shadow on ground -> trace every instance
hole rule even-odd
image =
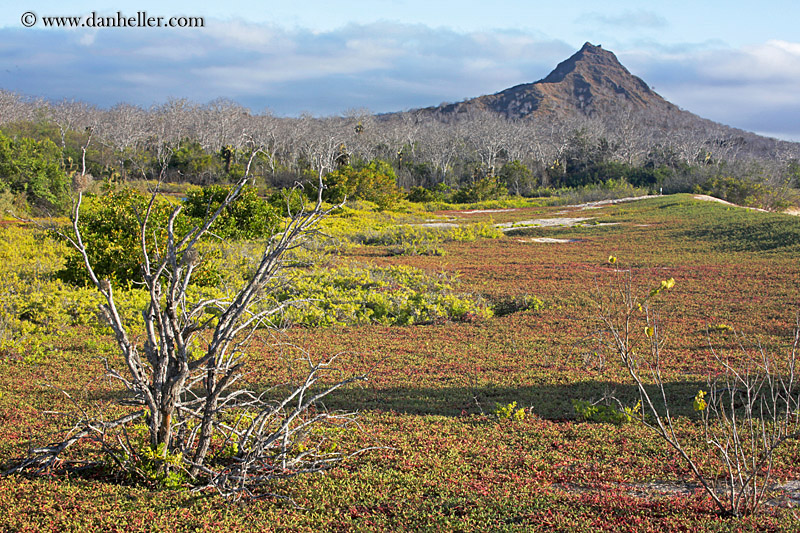
[[[491,414],[497,406],[516,402],[519,407],[529,408],[533,414],[546,419],[576,419],[572,400],[598,400],[610,396],[616,397],[626,406],[634,406],[639,399],[635,386],[599,381],[585,381],[569,384],[504,387],[493,386],[474,388],[464,386],[427,388],[354,388],[344,391],[338,391],[324,400],[328,409],[394,411],[402,413],[422,415],[457,416],[482,412]],[[693,400],[698,389],[704,388],[705,384],[698,381],[671,382],[664,387],[671,414],[675,416],[687,416],[693,414]],[[659,410],[661,394],[654,386],[648,392]]]

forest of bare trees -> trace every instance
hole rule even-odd
[[[421,110],[376,116],[365,110],[353,110],[341,116],[285,118],[266,111],[257,114],[231,101],[219,99],[202,105],[179,99],[147,109],[125,103],[104,110],[78,101],[46,102],[0,90],[0,128],[7,137],[47,138],[62,150],[62,168],[85,166],[94,179],[119,182],[155,178],[166,169],[165,181],[201,184],[234,182],[254,146],[263,147],[254,170],[259,187],[276,188],[291,186],[306,173],[379,159],[392,164],[401,188],[446,186],[455,190],[487,177],[499,177],[511,194],[531,195],[544,188],[574,187],[602,183],[611,179],[665,192],[686,191],[723,176],[756,181],[772,187],[797,187],[799,144],[769,139],[708,121],[686,112],[673,113],[633,110],[593,117],[576,114],[557,119],[509,119],[490,111],[472,111],[455,115]]]

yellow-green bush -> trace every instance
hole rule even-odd
[[[458,292],[452,279],[442,276],[432,276],[412,267],[325,266],[319,260],[325,249],[298,253],[295,258],[318,266],[290,269],[270,287],[258,310],[293,301],[281,319],[286,323],[318,326],[370,323],[404,325],[489,317],[492,312],[482,300]],[[71,326],[90,326],[106,332],[106,327],[98,318],[98,307],[104,300],[94,288],[70,285],[57,278],[69,253],[68,245],[45,230],[33,227],[10,226],[0,229],[0,260],[5,268],[4,276],[0,277],[0,354],[35,363],[51,348],[51,337]],[[200,248],[201,254],[214,263],[209,267],[219,272],[220,282],[212,286],[190,286],[187,292],[187,303],[210,297],[223,299],[237,290],[256,268],[262,245],[246,242],[232,243],[206,242]],[[142,324],[141,311],[149,304],[149,292],[133,284],[116,282],[114,294],[118,310],[124,321],[135,327]]]
[[[492,312],[481,299],[458,292],[453,281],[445,276],[433,276],[415,268],[404,266],[381,267],[361,266],[342,266],[337,268],[298,270],[291,273],[286,283],[272,293],[277,302],[302,301],[297,305],[289,308],[284,317],[288,322],[310,326],[325,326],[337,324],[376,324],[407,325],[439,322],[450,320],[459,321],[490,317]]]
[[[404,196],[403,191],[397,186],[397,178],[393,169],[387,162],[376,159],[364,165],[352,166],[344,166],[326,175],[323,180],[325,187],[323,194],[325,200],[336,204],[348,198],[356,198],[374,202],[382,209],[390,208]]]

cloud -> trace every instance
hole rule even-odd
[[[652,44],[619,54],[622,61],[633,72],[655,87],[656,91],[674,103],[704,117],[751,131],[769,132],[773,135],[789,139],[800,139],[800,100],[797,89],[800,85],[800,43],[772,40],[755,46],[731,48],[715,43],[704,43],[693,46],[661,48]]]
[[[121,101],[147,106],[172,97],[183,97],[204,102],[219,97],[231,98],[255,109],[270,108],[279,113],[293,115],[305,111],[321,114],[338,113],[353,107],[366,107],[380,112],[436,104],[501,90],[507,86],[541,79],[559,61],[574,51],[570,45],[556,40],[543,39],[518,31],[462,32],[416,24],[385,22],[347,25],[331,31],[319,32],[300,28],[290,29],[238,20],[225,21],[207,20],[205,28],[188,30],[146,29],[93,29],[92,33],[76,30],[71,31],[0,29],[0,44],[0,51],[7,65],[13,63],[19,69],[0,71],[0,88],[53,99],[76,98],[107,107]]]
[[[268,108],[280,115],[337,114],[356,107],[382,112],[429,106],[495,92],[545,77],[555,66],[576,51],[578,45],[519,30],[461,31],[424,25],[381,21],[368,24],[349,24],[330,31],[316,31],[236,20],[222,21],[208,19],[203,29],[143,29],[43,30],[0,27],[0,88],[56,100],[75,99],[106,107],[122,102],[148,106],[179,97],[203,103],[223,96],[258,111]],[[672,102],[699,115],[733,126],[790,138],[800,138],[800,42],[773,40],[736,49],[718,41],[664,45],[656,41],[634,41],[614,48],[623,64]],[[594,14],[585,19],[605,24],[663,24],[644,10],[613,17]]]
[[[616,29],[623,28],[627,29],[638,28],[647,28],[651,29],[668,27],[668,23],[666,19],[654,12],[642,10],[635,11],[627,11],[621,14],[613,16],[597,12],[591,12],[581,15],[576,22],[587,25],[595,26],[599,25],[604,27]]]
[[[757,46],[748,47],[727,54],[719,59],[709,60],[705,66],[709,77],[742,83],[757,82],[776,82],[795,81],[800,78],[800,43],[794,43],[776,40],[772,40]]]

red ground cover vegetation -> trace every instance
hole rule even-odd
[[[606,289],[616,267],[607,263],[610,254],[635,270],[634,283],[644,293],[663,279],[675,278],[675,288],[659,302],[668,344],[663,368],[671,405],[689,449],[701,457],[705,449],[691,399],[713,369],[707,343],[735,352],[734,337],[723,332],[706,334],[707,325],[730,324],[770,350],[786,349],[800,304],[800,244],[787,237],[777,247],[773,229],[754,229],[749,238],[769,242],[769,246],[740,242],[722,229],[750,225],[755,217],[781,217],[694,201],[683,195],[557,215],[565,208],[542,208],[470,215],[470,220],[514,221],[546,216],[588,216],[603,224],[566,228],[522,228],[497,239],[445,243],[445,256],[389,256],[372,247],[354,247],[350,258],[382,265],[405,264],[458,276],[461,289],[494,301],[535,294],[544,307],[479,321],[403,327],[377,326],[290,329],[283,339],[322,357],[338,353],[343,375],[375,367],[367,385],[335,393],[326,403],[330,409],[361,409],[361,429],[341,435],[341,447],[381,446],[328,473],[279,482],[274,491],[295,502],[272,498],[229,507],[216,495],[159,490],[111,479],[105,472],[31,479],[17,476],[0,478],[0,529],[7,531],[387,531],[391,530],[492,531],[779,531],[800,528],[796,495],[781,491],[755,515],[740,519],[721,518],[673,450],[639,424],[614,425],[577,421],[572,399],[597,399],[610,392],[632,405],[636,394],[620,361],[594,353],[590,334],[598,327],[594,295]],[[114,412],[117,391],[102,375],[100,356],[117,359],[111,341],[86,328],[74,328],[60,337],[59,353],[36,365],[0,358],[0,456],[6,461],[23,454],[31,443],[42,443],[64,420],[40,413],[71,408],[62,390],[82,404],[99,404]],[[291,372],[265,334],[251,346],[249,382],[266,387]],[[781,450],[773,469],[776,483],[800,479],[800,446],[794,441]],[[526,410],[523,420],[498,420],[493,410],[514,401]],[[554,244],[529,242],[533,236],[570,237],[576,242]],[[701,466],[712,474],[719,466],[710,454]],[[800,221],[781,222],[793,231]]]

